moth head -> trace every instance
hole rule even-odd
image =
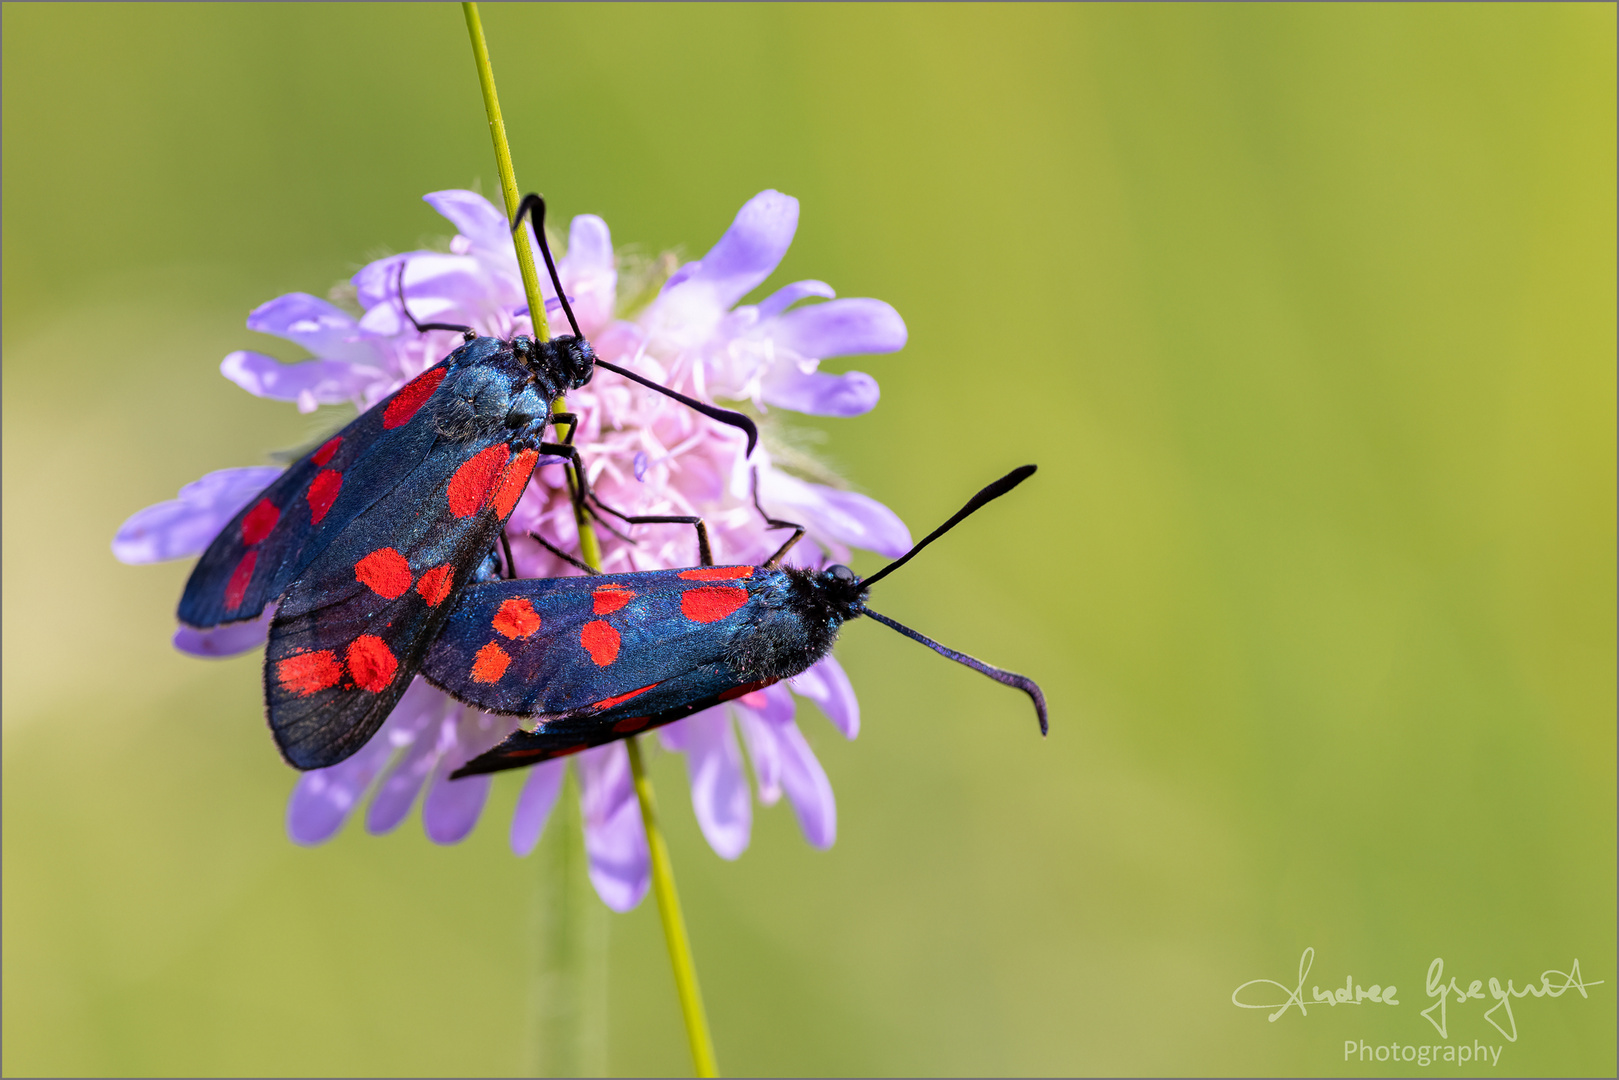
[[[564,386],[569,389],[576,389],[584,386],[592,377],[596,356],[589,342],[580,335],[563,335],[552,339],[549,343],[554,361],[557,365],[557,372]]]
[[[867,589],[863,581],[847,566],[840,564],[834,564],[821,571],[820,576],[823,588],[832,600],[842,606],[854,607],[860,604],[867,596]]]

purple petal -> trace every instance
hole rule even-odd
[[[566,278],[569,272],[582,276],[595,273],[613,272],[615,264],[609,228],[603,219],[594,214],[581,214],[571,220],[567,255],[559,263],[559,272]]]
[[[116,558],[127,564],[142,564],[201,554],[242,507],[279,477],[283,470],[275,467],[244,467],[213,471],[180,489],[178,498],[149,506],[129,517],[115,534],[111,549]]]
[[[620,742],[583,752],[575,757],[581,782],[581,800],[589,875],[601,899],[610,909],[621,912],[632,910],[644,896],[650,884],[650,855],[629,768],[627,751]]]
[[[598,216],[586,214],[574,217],[570,226],[568,253],[559,263],[559,273],[569,294],[569,301],[583,331],[588,335],[605,326],[612,318],[616,294],[617,276],[610,234],[606,223]]]
[[[378,359],[375,343],[364,338],[355,319],[329,302],[304,293],[291,293],[263,304],[251,313],[246,324],[249,329],[290,340],[321,358],[373,362]]]
[[[759,801],[765,805],[774,805],[781,797],[782,754],[776,728],[748,709],[736,709],[736,714],[748,751],[758,789]]]
[[[830,655],[789,681],[792,691],[810,700],[846,738],[853,739],[858,735],[860,723],[859,703],[846,674],[834,657]]]
[[[907,339],[907,328],[898,313],[886,302],[868,298],[832,300],[784,314],[769,331],[777,345],[806,358],[825,358],[856,354],[893,352],[903,347]]]
[[[448,774],[461,763],[451,764],[450,755],[444,755],[438,763],[422,809],[422,819],[425,832],[432,842],[442,845],[457,844],[468,835],[477,822],[487,798],[492,778],[488,773],[452,780],[448,779]]]
[[[298,402],[299,412],[310,413],[319,404],[338,404],[361,396],[366,387],[382,375],[378,369],[337,360],[313,360],[286,365],[269,356],[249,351],[237,351],[229,354],[221,364],[221,374],[250,393],[267,399]]]
[[[454,225],[459,233],[471,240],[474,245],[487,250],[512,252],[511,232],[506,217],[495,206],[482,196],[470,191],[454,189],[436,192],[423,196],[425,201]]]
[[[722,308],[729,308],[769,277],[786,253],[796,231],[799,207],[796,199],[773,190],[766,190],[752,198],[742,207],[733,223],[715,246],[701,258],[690,272],[671,278],[664,291],[678,285],[707,287]]]
[[[910,549],[910,534],[902,521],[889,509],[867,496],[806,482],[772,468],[760,471],[760,497],[773,516],[806,523],[812,536],[822,535],[849,546],[870,550],[889,557],[897,557]]]
[[[336,833],[348,817],[377,773],[387,761],[392,749],[387,740],[373,738],[357,753],[337,765],[304,773],[300,777],[288,804],[287,813],[287,833],[294,842],[306,846],[322,843]]]
[[[222,624],[203,629],[180,625],[171,639],[175,649],[191,655],[206,658],[219,658],[238,654],[257,647],[266,641],[269,627],[277,606],[272,603],[256,619]]]
[[[726,708],[711,708],[660,730],[666,742],[685,753],[694,811],[702,831],[714,851],[724,859],[734,860],[747,849],[751,831],[751,800],[740,750]]]
[[[796,707],[795,700],[784,684],[777,683],[743,696],[730,703],[740,724],[748,746],[758,784],[761,803],[772,805],[779,800],[781,793],[782,756],[778,734],[793,723]]]
[[[837,295],[832,287],[826,283],[816,280],[804,280],[787,285],[760,302],[757,308],[757,318],[762,321],[775,317],[800,300],[812,297],[831,299]]]
[[[417,678],[373,740],[386,739],[392,746],[406,746],[405,750],[379,783],[367,809],[366,829],[374,835],[384,834],[396,827],[408,814],[424,782],[453,740],[454,724],[446,719],[459,708],[451,698]]]
[[[738,699],[739,703],[757,713],[761,719],[779,726],[793,723],[796,711],[796,703],[787,686],[781,683],[776,683]]]
[[[683,264],[675,270],[665,282],[660,293],[667,293],[696,275],[701,269],[701,262],[695,260]]]
[[[531,853],[540,839],[561,787],[566,769],[566,762],[560,759],[540,763],[530,768],[519,796],[510,827],[510,845],[516,855],[525,856]]]
[[[369,263],[353,276],[351,282],[355,288],[357,301],[369,316],[372,309],[380,305],[397,306],[397,298],[399,265],[428,252],[414,251],[386,257]],[[361,318],[361,325],[365,326],[365,317]]]
[[[866,373],[854,371],[841,375],[801,372],[787,366],[778,374],[774,374],[763,387],[761,399],[768,404],[810,415],[849,417],[864,414],[874,408],[879,399],[880,393],[877,381]]]
[[[836,812],[835,801],[829,779],[795,723],[776,729],[782,762],[782,785],[793,806],[806,839],[814,846],[824,849],[834,844],[836,833]]]
[[[492,779],[488,774],[451,780],[450,775],[461,766],[500,741],[514,727],[510,720],[476,709],[451,705],[444,723],[451,735],[434,769],[423,805],[422,818],[424,829],[430,840],[439,844],[455,844],[464,839],[477,823],[487,799]]]
[[[484,323],[496,326],[504,311],[523,300],[521,284],[514,271],[512,275],[491,273],[485,263],[472,256],[417,251],[404,258],[403,289],[410,314],[417,322]],[[398,304],[398,258],[387,261],[386,295],[366,311],[359,324],[361,329],[377,336],[391,336],[414,331]],[[355,281],[371,273],[369,267]],[[368,291],[377,286],[368,284]]]

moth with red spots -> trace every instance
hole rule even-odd
[[[778,565],[802,529],[763,565],[717,566],[566,578],[513,580],[473,584],[462,591],[422,662],[423,676],[457,698],[484,710],[535,718],[537,727],[517,732],[452,775],[461,776],[517,768],[625,738],[799,674],[830,653],[842,623],[864,614],[998,681],[1025,691],[1034,703],[1042,733],[1048,728],[1044,696],[1036,683],[947,648],[867,607],[869,589],[975,510],[1008,491],[1036,470],[1026,465],[983,489],[957,514],[889,566],[863,580],[841,564],[817,571]]]
[[[575,333],[545,341],[477,337],[465,326],[417,323],[399,297],[402,311],[417,328],[462,331],[465,343],[290,467],[232,520],[201,556],[180,599],[179,622],[199,630],[258,618],[273,604],[263,681],[270,726],[284,757],[300,770],[330,766],[356,752],[381,725],[413,677],[429,642],[499,537],[542,454],[558,455],[574,463],[581,504],[590,498],[571,435],[576,418],[550,410],[558,395],[586,384],[599,364],[746,431],[750,453],[757,433],[748,418],[696,401],[598,359],[578,330],[544,239],[542,200],[529,195],[517,217],[532,211],[548,269]],[[552,423],[569,423],[569,436],[556,444],[542,441]]]

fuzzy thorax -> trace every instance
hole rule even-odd
[[[726,654],[727,663],[747,681],[772,682],[798,675],[831,653],[841,624],[858,614],[865,592],[858,578],[845,566],[835,565],[819,571],[783,567],[761,596],[765,607],[759,618],[733,640]]]

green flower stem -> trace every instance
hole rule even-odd
[[[511,220],[517,213],[520,197],[477,3],[465,1],[463,8],[489,124],[507,219]],[[514,230],[514,244],[536,339],[547,340],[550,335],[533,252],[527,241],[526,230]],[[576,513],[582,560],[591,567],[599,569],[601,564],[600,546],[592,525],[579,507]],[[553,412],[567,412],[566,396],[559,395],[553,403]]]
[[[657,821],[652,784],[643,764],[638,736],[626,740],[630,764],[651,854],[652,880],[682,1008],[696,1076],[718,1077],[714,1051],[667,848]]]
[[[696,1074],[705,1077],[717,1076],[714,1054],[667,848],[657,822],[652,785],[643,765],[638,742],[634,737],[626,741],[631,767],[651,855],[653,885],[668,946]],[[515,216],[519,203],[518,189],[477,4],[467,1],[463,7],[487,114],[508,220]],[[549,333],[533,253],[522,230],[515,231],[514,242],[536,337],[547,340]],[[600,544],[581,507],[576,515],[582,560],[594,569],[601,568]],[[566,411],[566,399],[560,395],[553,404],[554,411]]]
[[[520,198],[477,3],[462,3],[495,152],[498,173],[508,221],[513,219],[518,209]],[[533,253],[524,230],[515,230],[514,243],[536,339],[547,340],[550,336]]]

